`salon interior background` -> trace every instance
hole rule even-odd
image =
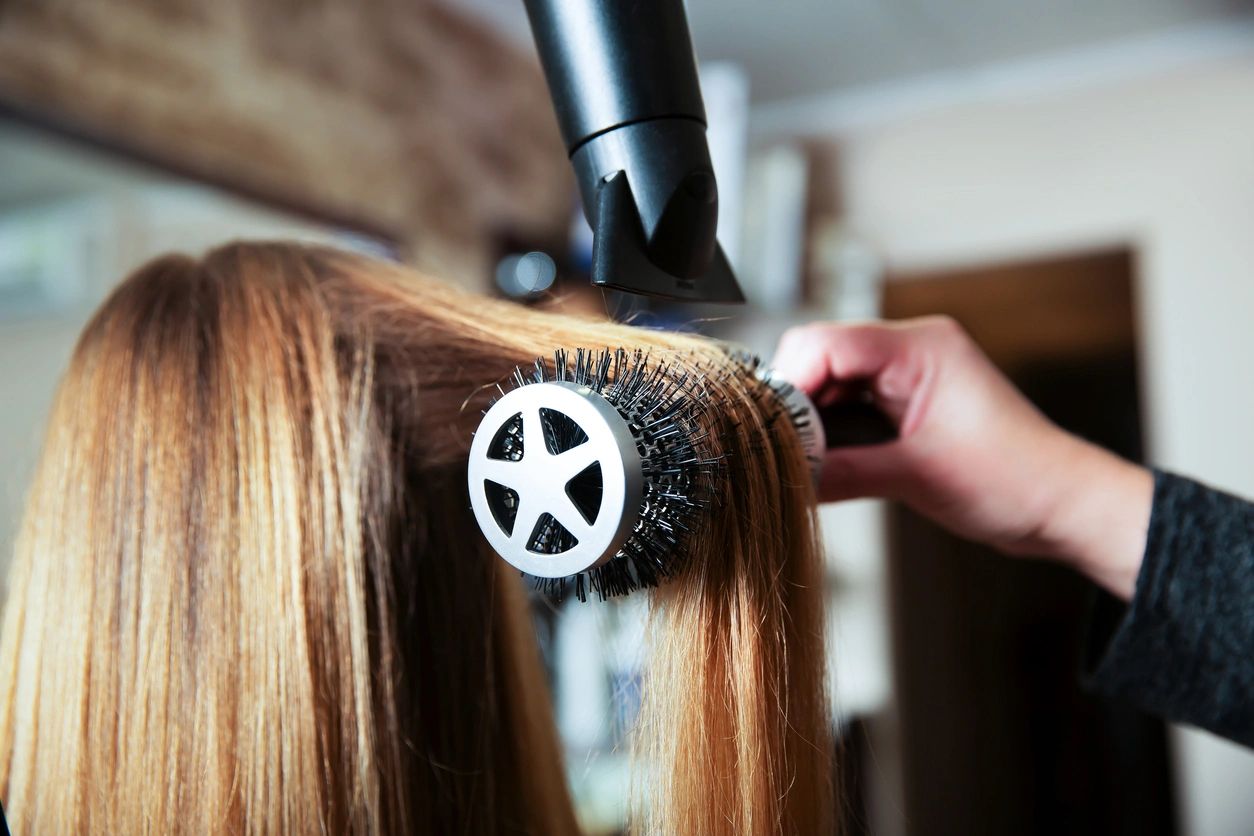
[[[785,325],[804,318],[944,311],[959,316],[1002,364],[1038,389],[1063,414],[1091,393],[1123,417],[1110,438],[1142,450],[1148,461],[1254,496],[1254,327],[1254,18],[1244,4],[1222,0],[1117,0],[1032,4],[983,0],[689,1],[723,199],[721,236],[751,297],[751,325],[713,327],[764,352]],[[588,245],[519,2],[512,0],[379,4],[109,0],[11,1],[0,4],[0,564],[4,564],[53,389],[87,313],[127,270],[158,251],[206,246],[236,236],[302,236],[401,258],[468,285],[545,304],[605,308],[579,281]],[[836,693],[833,715],[846,731],[849,787],[861,833],[963,832],[964,822],[998,823],[1026,834],[1077,815],[1076,832],[1145,832],[1228,835],[1254,833],[1254,755],[1195,731],[1083,733],[1042,741],[1059,717],[1094,726],[1093,709],[1028,694],[1032,653],[1068,653],[1018,640],[1040,624],[1071,623],[1073,589],[1032,569],[994,570],[874,502],[826,509]],[[629,606],[564,611],[550,628],[555,694],[574,787],[589,831],[612,832],[622,820],[622,757],[614,730],[625,710],[609,696],[630,679],[638,613]],[[966,572],[966,588],[939,587],[922,623],[907,570],[946,564]],[[526,291],[550,277],[517,269],[519,253],[546,251],[558,268],[554,287],[533,299]],[[972,606],[993,612],[994,634],[977,631],[961,613]],[[970,716],[979,700],[1020,706],[1021,714]],[[656,306],[646,313],[662,323],[694,320],[698,314]],[[1084,784],[1141,788],[1097,800]],[[1097,751],[1103,778],[1074,771]],[[928,655],[951,660],[943,688]]]

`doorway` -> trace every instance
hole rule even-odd
[[[905,816],[909,834],[1146,834],[1168,836],[1176,832],[1164,724],[1129,707],[1087,694],[1080,683],[1081,656],[1094,587],[1076,574],[1045,562],[1003,558],[950,534],[904,508],[894,507],[888,515],[890,592],[894,630],[894,658],[903,745]],[[1120,249],[1036,261],[895,277],[885,285],[883,310],[889,319],[946,313],[961,323],[997,365],[1055,423],[1134,461],[1143,456],[1132,251]]]

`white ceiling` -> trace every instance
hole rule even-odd
[[[694,41],[700,60],[732,60],[747,69],[755,103],[831,93],[891,81],[1033,57],[1243,16],[1254,9],[1251,0],[686,0]],[[509,36],[530,48],[530,37],[521,0],[454,0],[454,4],[480,15]]]

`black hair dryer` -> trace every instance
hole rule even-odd
[[[682,0],[526,0],[525,4],[562,133],[579,184],[586,215],[594,233],[592,283],[634,293],[688,301],[743,302],[744,298],[717,239],[718,193],[706,138],[706,119],[689,31]]]

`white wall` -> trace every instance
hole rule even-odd
[[[1254,493],[1254,289],[1254,54],[1246,52],[1121,81],[1020,95],[988,96],[846,129],[841,135],[843,196],[850,226],[882,250],[891,270],[915,270],[1074,251],[1098,244],[1130,243],[1137,253],[1143,373],[1152,461],[1249,497]],[[1186,833],[1213,836],[1254,833],[1254,754],[1194,730],[1174,735]],[[805,111],[794,111],[799,129],[805,126]]]

